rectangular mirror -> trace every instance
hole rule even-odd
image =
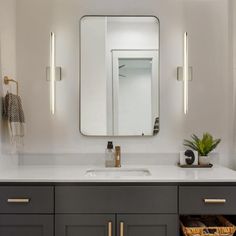
[[[86,16],[81,19],[80,26],[80,128],[81,133],[88,136],[149,136],[156,135],[159,131],[159,21],[156,17],[150,16]]]

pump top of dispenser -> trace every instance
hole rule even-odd
[[[113,149],[113,142],[112,141],[108,141],[107,145],[107,149]]]

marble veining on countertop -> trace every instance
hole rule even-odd
[[[163,182],[236,182],[236,171],[230,169],[225,167],[219,166],[215,166],[210,169],[186,169],[180,168],[175,165],[167,165],[137,166],[133,166],[127,165],[121,168],[144,168],[149,170],[151,174],[150,176],[133,176],[105,177],[101,176],[97,177],[91,176],[86,176],[86,171],[88,170],[102,168],[102,166],[19,166],[12,168],[2,169],[0,172],[0,182],[43,182],[47,183],[52,182],[56,183],[63,182],[134,182],[144,182],[148,183]]]

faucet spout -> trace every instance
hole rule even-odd
[[[115,149],[115,167],[121,167],[121,150],[120,146],[116,146]]]

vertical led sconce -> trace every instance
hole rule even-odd
[[[55,114],[55,76],[56,72],[55,61],[55,35],[52,31],[51,33],[50,38],[50,110],[52,114]]]
[[[178,67],[177,70],[177,78],[179,81],[183,81],[183,98],[184,112],[185,116],[188,112],[188,83],[191,79],[192,81],[192,67],[189,67],[189,63],[188,56],[189,56],[188,51],[188,35],[186,31],[184,34],[183,54],[183,67]]]
[[[55,38],[55,34],[52,32],[51,31],[50,38],[50,67],[47,67],[47,80],[50,81],[50,111],[53,116],[55,114],[56,100],[56,82],[57,80],[61,80],[61,67],[56,67],[56,55]]]

